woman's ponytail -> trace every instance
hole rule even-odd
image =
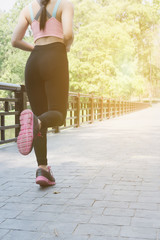
[[[40,17],[40,30],[44,30],[45,29],[45,25],[47,20],[46,7],[50,0],[41,0],[42,10]]]

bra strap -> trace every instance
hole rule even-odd
[[[57,11],[60,4],[61,0],[57,0],[56,4],[53,11],[52,17],[56,18]]]
[[[38,20],[40,16],[42,11],[42,6],[36,15],[35,18],[35,20]],[[50,18],[52,17],[50,13],[47,11],[46,12],[46,13],[49,19]]]
[[[37,1],[41,8],[40,9],[36,15],[35,17],[35,21],[36,19],[37,21],[40,16],[42,11],[42,5],[40,1],[41,0],[37,0]],[[50,13],[46,10],[46,13],[49,19],[50,18],[52,17]]]
[[[32,4],[30,4],[29,6],[30,16],[33,23],[34,18],[33,9],[32,8]]]

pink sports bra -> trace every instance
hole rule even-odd
[[[49,19],[46,22],[45,28],[44,30],[40,30],[40,24],[38,20],[41,14],[42,8],[42,7],[41,3],[37,0],[41,7],[39,11],[38,12],[34,18],[34,16],[32,6],[32,4],[29,5],[31,20],[32,20],[31,27],[33,33],[34,41],[34,42],[38,39],[43,37],[52,36],[57,37],[61,39],[63,39],[63,32],[62,23],[57,20],[56,17],[57,12],[59,5],[61,1],[62,0],[57,0],[56,4],[53,11],[52,16],[47,10],[46,13]]]

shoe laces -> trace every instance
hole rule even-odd
[[[36,136],[35,137],[35,138],[39,137],[43,137],[41,133],[42,132],[38,132]]]
[[[42,132],[38,132],[37,136],[42,137],[43,137],[41,133]]]

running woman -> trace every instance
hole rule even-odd
[[[51,169],[48,165],[47,154],[47,128],[50,127],[59,126],[63,125],[66,117],[68,101],[69,79],[67,52],[69,52],[74,39],[73,28],[73,23],[74,11],[73,4],[68,0],[34,0],[21,11],[18,23],[13,33],[12,40],[12,46],[23,50],[31,52],[25,67],[25,85],[30,104],[32,110],[27,109],[21,112],[20,117],[20,131],[17,140],[17,144],[20,154],[27,155],[34,148],[38,166],[36,173],[36,183],[42,186],[50,186],[55,184],[55,179],[53,176]],[[24,36],[30,24],[32,30],[35,44],[33,45],[23,40]]]

